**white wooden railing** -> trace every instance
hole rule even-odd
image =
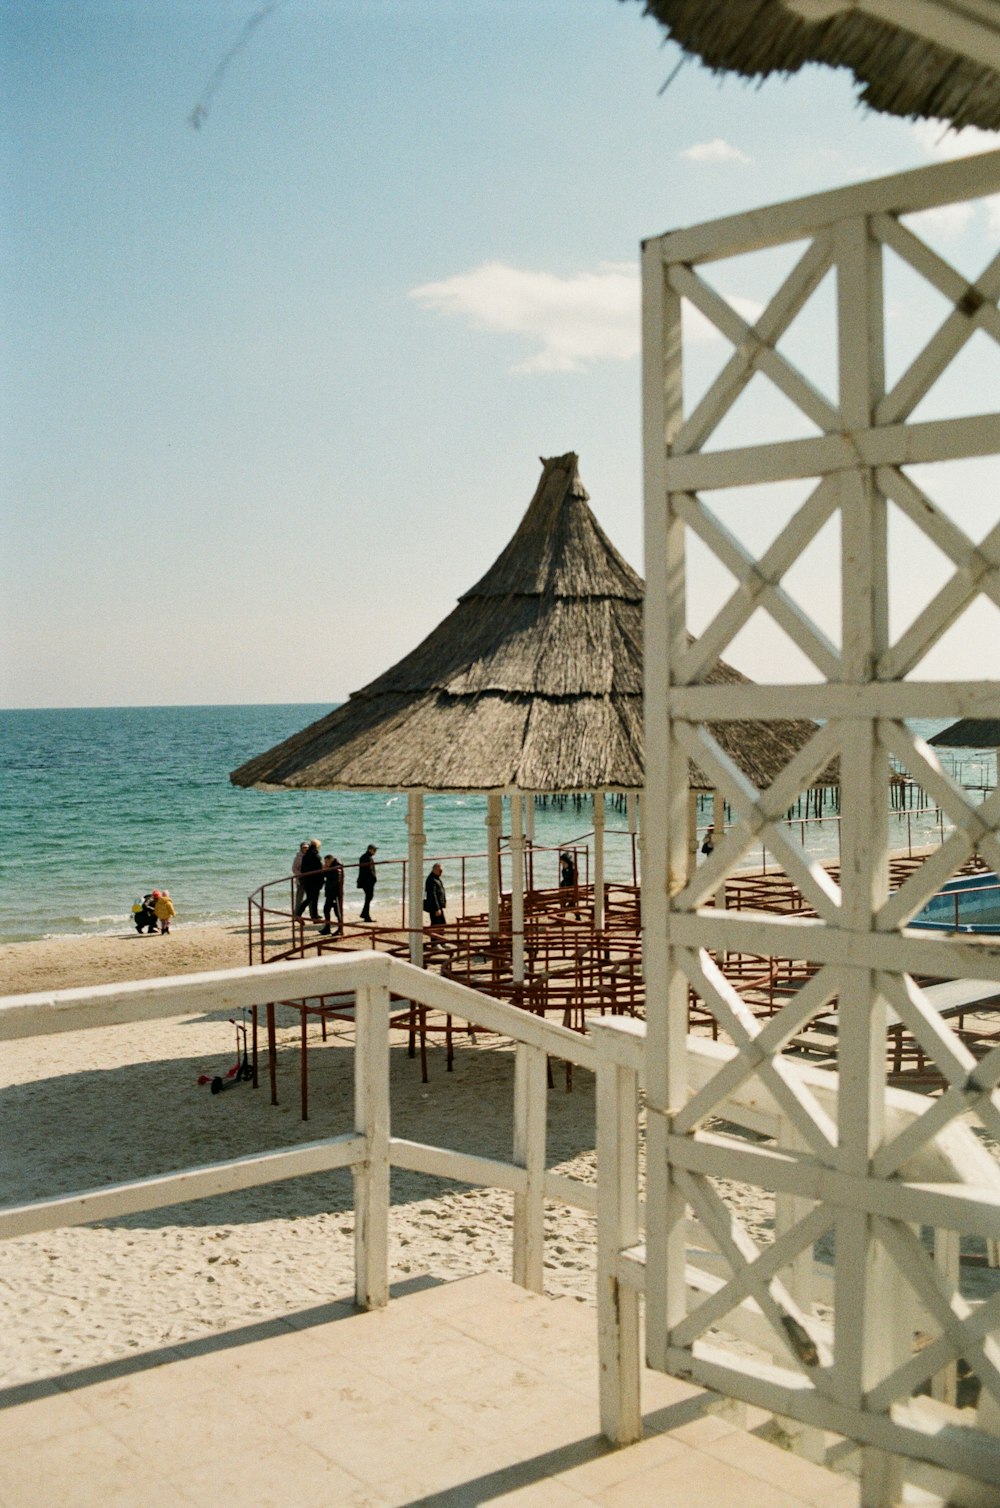
[[[276,990],[300,994],[356,993],[354,1129],[347,1134],[0,1210],[0,1239],[117,1217],[337,1168],[351,1168],[355,1182],[355,1297],[361,1308],[382,1307],[388,1300],[389,1170],[395,1167],[513,1192],[512,1276],[522,1287],[543,1290],[544,1201],[553,1200],[597,1214],[597,1297],[602,1426],[612,1440],[634,1439],[640,1428],[639,1298],[646,1282],[640,1168],[640,1096],[646,1075],[644,1023],[628,1018],[592,1018],[586,1037],[381,953],[362,953],[249,969],[0,999],[0,1041],[205,1011],[235,1011],[264,1003]],[[515,1041],[512,1161],[508,1162],[392,1136],[389,1096],[389,1013],[392,994],[405,996]],[[797,1235],[800,1250],[792,1278],[775,1297],[766,1274],[746,1263],[746,1296],[719,1318],[726,1333],[775,1361],[775,1317],[787,1336],[806,1323],[821,1346],[830,1339],[812,1304],[829,1301],[830,1280]],[[554,1054],[596,1074],[597,1186],[553,1171],[546,1166],[546,1059]],[[786,1147],[791,1131],[781,1098],[762,1076],[731,1075],[737,1050],[704,1039],[688,1039],[688,1091],[691,1104],[727,1070],[734,1080],[715,1104],[718,1116],[776,1148]],[[960,1199],[962,1183],[991,1188],[1000,1200],[1000,1168],[964,1125],[950,1123],[930,1140],[918,1138],[899,1168],[902,1190],[919,1185],[944,1201]],[[729,1267],[741,1261],[729,1230],[692,1219],[687,1224],[686,1287],[692,1311],[723,1290]],[[824,1114],[836,1117],[837,1078],[828,1072],[789,1064],[788,1071]],[[895,1138],[915,1126],[926,1105],[919,1096],[890,1090],[887,1115]],[[804,1212],[801,1191],[785,1187],[777,1176],[777,1237],[797,1231]],[[958,1249],[945,1232],[935,1255],[943,1272],[957,1269]],[[818,1233],[823,1225],[821,1189],[808,1204]],[[940,1431],[949,1417],[939,1412],[933,1421]],[[813,1432],[830,1423],[817,1412]],[[914,1309],[911,1328],[922,1318]]]
[[[356,993],[354,1132],[300,1145],[0,1209],[0,1239],[150,1210],[323,1171],[350,1167],[355,1180],[355,1299],[363,1308],[382,1307],[388,1298],[387,1237],[390,1167],[404,1168],[467,1183],[505,1188],[514,1194],[513,1277],[523,1287],[543,1291],[544,1199],[557,1200],[591,1212],[597,1207],[594,1186],[546,1168],[546,1064],[552,1054],[588,1070],[595,1069],[594,1043],[582,1035],[384,954],[362,951],[349,955],[178,977],[0,999],[0,1041],[198,1012],[233,1011],[260,1006],[276,996]],[[389,1096],[389,1013],[392,993],[516,1041],[513,1159],[510,1163],[391,1136]]]

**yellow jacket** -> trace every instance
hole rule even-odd
[[[154,901],[154,908],[156,917],[161,921],[165,921],[169,920],[175,916],[176,912],[170,897],[165,895],[161,895]]]

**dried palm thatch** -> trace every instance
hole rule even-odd
[[[492,567],[420,646],[330,714],[236,770],[230,778],[237,785],[299,788],[558,793],[639,789],[643,781],[642,698],[642,582],[597,524],[578,474],[578,457],[572,453],[544,461],[540,483],[519,528]],[[817,728],[803,721],[724,723],[712,728],[721,745],[758,787],[767,785]],[[708,679],[719,682],[747,681],[736,669],[720,664]],[[692,785],[708,790],[709,781],[692,767]]]
[[[1000,74],[994,62],[963,48],[918,35],[919,19],[902,20],[898,25],[866,13],[865,4],[790,4],[775,0],[644,0],[646,13],[655,16],[671,38],[716,72],[734,72],[757,80],[776,72],[789,76],[811,61],[850,69],[861,88],[860,100],[871,108],[899,116],[945,119],[957,127],[972,125],[991,130],[1000,129]],[[994,42],[1000,33],[999,6],[977,0],[933,0],[943,22],[953,21],[952,34],[975,24]]]
[[[1000,720],[966,718],[960,720],[932,736],[928,741],[933,746],[948,748],[957,748],[990,749],[1000,747]]]

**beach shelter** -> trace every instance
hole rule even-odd
[[[488,852],[495,853],[500,831],[502,796],[510,796],[515,954],[523,925],[523,835],[536,793],[594,793],[596,923],[601,925],[604,791],[624,792],[630,799],[630,822],[635,822],[635,795],[643,784],[642,665],[643,580],[612,545],[591,510],[575,452],[542,461],[542,473],[528,509],[509,543],[483,577],[461,597],[456,607],[415,649],[329,714],[232,772],[235,785],[301,789],[406,791],[408,795],[411,915],[420,915],[424,845],[422,801],[425,792],[487,793]],[[808,719],[719,725],[718,738],[735,763],[756,783],[769,782],[816,730]],[[499,906],[495,864],[490,864],[490,921],[496,931]],[[713,789],[706,777],[692,764],[689,780],[693,791]],[[748,679],[721,663],[712,674],[719,682]]]
[[[979,750],[991,748],[996,751],[997,784],[1000,785],[1000,719],[986,719],[964,718],[952,724],[927,740],[933,746],[951,749],[974,749]]]

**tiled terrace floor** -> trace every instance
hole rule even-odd
[[[709,1410],[715,1395],[649,1372],[642,1383],[647,1438],[626,1450],[612,1450],[598,1433],[596,1342],[593,1311],[569,1299],[544,1300],[491,1275],[411,1290],[380,1313],[360,1314],[346,1303],[20,1389],[0,1392],[0,1505],[4,1508],[152,1508],[235,1503],[251,1508],[375,1508],[406,1504],[432,1508],[498,1503],[553,1508],[590,1503],[613,1508],[853,1508],[859,1499],[856,1485],[744,1432]]]

